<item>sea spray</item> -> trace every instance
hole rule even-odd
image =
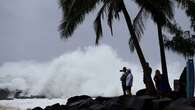
[[[50,61],[45,62],[31,61],[9,62],[3,64],[0,68],[0,88],[7,88],[11,91],[18,90],[23,90],[22,94],[27,96],[34,95],[44,95],[51,98],[56,97],[67,98],[76,95],[86,94],[92,96],[114,96],[121,95],[122,93],[120,79],[121,74],[123,74],[118,71],[124,66],[128,67],[126,68],[131,68],[134,79],[133,86],[132,90],[134,94],[138,89],[144,88],[143,79],[143,74],[142,69],[139,64],[136,64],[130,61],[125,61],[117,55],[117,53],[114,49],[109,46],[105,45],[95,46],[88,47],[81,49],[81,48],[74,51],[68,53],[64,53],[64,54]],[[180,73],[182,70],[180,63],[174,62],[174,64],[168,64],[168,67],[171,68],[170,75],[170,81],[171,85],[174,78],[178,78]],[[160,64],[152,68],[156,69],[160,67]]]

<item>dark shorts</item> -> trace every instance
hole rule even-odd
[[[131,86],[127,86],[126,89],[131,89]]]

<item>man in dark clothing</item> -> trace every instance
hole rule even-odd
[[[160,70],[157,69],[155,72],[155,75],[153,79],[154,79],[155,83],[155,84],[157,91],[160,91],[161,89],[161,75]]]
[[[146,86],[146,90],[147,88],[146,93],[146,94],[150,95],[154,96],[152,95],[156,95],[156,90],[152,80],[151,73],[152,75],[152,69],[149,65],[149,63],[146,63],[144,66],[145,70],[144,68],[144,82]]]
[[[126,84],[127,72],[127,68],[125,67],[124,66],[122,70],[120,70],[120,72],[124,72],[123,73],[120,79],[122,84],[122,86],[123,94],[126,95]]]

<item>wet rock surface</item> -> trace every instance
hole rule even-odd
[[[175,100],[168,98],[160,98],[149,96],[129,96],[109,97],[101,97],[93,98],[89,96],[85,95],[81,95],[83,96],[78,96],[72,97],[68,99],[66,105],[61,105],[58,103],[44,108],[38,107],[33,108],[32,110],[173,110],[195,110],[194,102],[195,104],[195,99],[188,100],[184,98],[180,98]]]

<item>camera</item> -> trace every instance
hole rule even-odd
[[[120,70],[120,72],[126,72],[124,70]]]
[[[125,67],[124,66],[122,70],[119,71],[122,72],[126,72],[127,68]]]

